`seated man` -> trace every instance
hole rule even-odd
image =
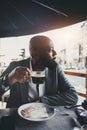
[[[59,64],[55,62],[56,51],[54,50],[54,46],[52,40],[45,36],[36,36],[32,38],[31,38],[29,46],[30,56],[28,59],[26,59],[19,61],[15,61],[11,63],[10,64],[6,70],[5,70],[0,78],[0,95],[2,95],[5,91],[5,90],[8,86],[10,90],[10,96],[7,103],[7,107],[18,107],[23,104],[33,102],[35,102],[38,98],[40,102],[45,103],[49,105],[55,105],[59,106],[64,105],[74,105],[77,103],[78,99],[78,97],[75,89],[69,82],[61,68]],[[39,78],[39,77],[43,72],[43,76],[40,76],[43,78]],[[32,76],[36,76],[36,80],[34,77]]]

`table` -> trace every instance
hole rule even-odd
[[[5,109],[0,109],[0,125],[2,125],[2,122],[6,128],[7,127],[9,126],[6,126],[7,121],[3,121],[5,122],[4,124],[1,120],[3,116],[11,117],[10,120],[9,122],[8,120],[8,124],[11,125],[12,125],[13,121],[12,123],[11,119],[14,120],[15,128],[16,129],[9,128],[9,130],[73,130],[76,125],[75,121],[74,121],[73,117],[77,118],[77,117],[74,111],[69,109],[64,108],[63,106],[58,106],[60,107],[54,107],[56,108],[55,111],[55,116],[51,119],[47,121],[40,122],[36,122],[28,121],[24,119],[23,119],[18,115],[17,108]],[[0,130],[2,130],[1,127]],[[7,128],[5,129],[8,130]],[[5,130],[4,128],[3,130]]]

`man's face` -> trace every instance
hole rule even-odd
[[[48,42],[43,44],[41,48],[43,49],[40,49],[39,53],[41,58],[44,60],[50,60],[54,58],[57,53],[56,52],[54,49],[54,45],[53,45],[52,41],[50,41]]]
[[[47,41],[41,41],[41,43],[37,44],[37,47],[36,47],[37,49],[35,51],[33,51],[33,53],[31,53],[32,59],[37,62],[39,62],[44,64],[44,63],[47,63],[49,60],[53,59],[55,56],[57,54],[56,51],[54,50],[54,46],[51,40],[47,40]],[[33,55],[32,55],[33,54]]]

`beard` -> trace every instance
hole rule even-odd
[[[37,67],[41,68],[45,68],[47,65],[47,61],[43,58],[41,59],[37,62]]]
[[[32,59],[32,64],[33,70],[36,70],[41,71],[45,69],[47,65],[47,63],[46,59],[42,58],[37,59],[39,60]]]

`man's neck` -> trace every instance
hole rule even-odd
[[[45,68],[44,64],[41,62],[36,62],[32,60],[31,61],[32,69],[35,71],[43,71]]]

